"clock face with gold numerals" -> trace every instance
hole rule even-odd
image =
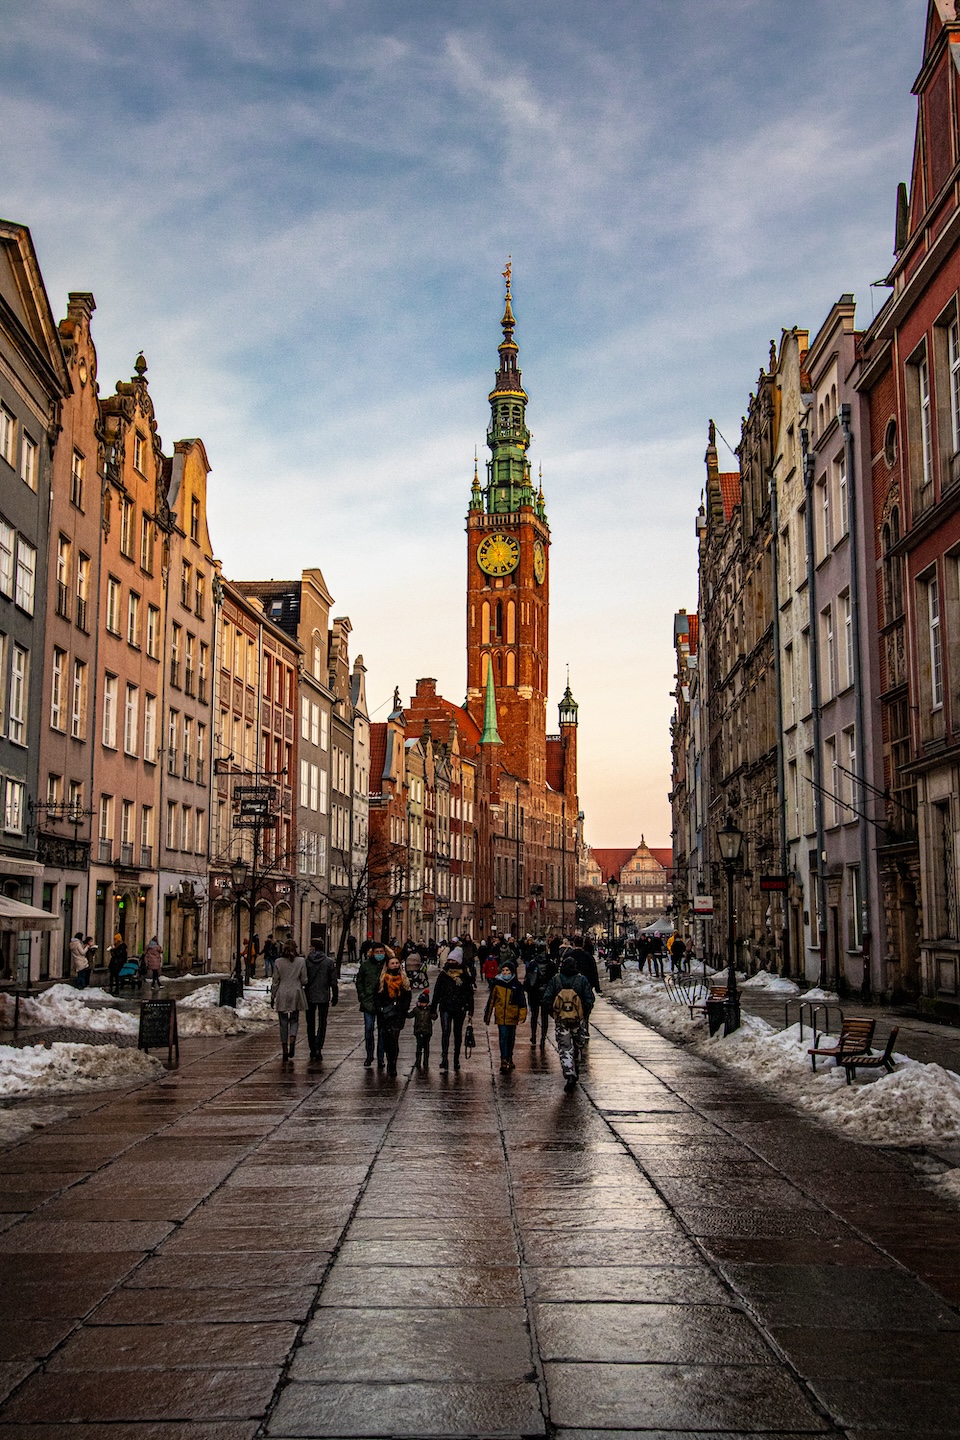
[[[518,566],[520,555],[520,546],[516,539],[508,535],[497,534],[486,536],[477,549],[477,562],[483,571],[492,576],[504,576],[511,573]]]
[[[544,583],[546,572],[546,555],[542,542],[536,541],[534,547],[534,554],[533,558],[534,570],[534,575],[538,584]]]

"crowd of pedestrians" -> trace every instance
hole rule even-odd
[[[478,988],[483,992],[482,1022],[497,1025],[501,1073],[514,1070],[517,1037],[529,1018],[529,1045],[544,1052],[551,1023],[566,1089],[573,1090],[589,1040],[589,1017],[601,985],[593,944],[585,937],[516,940],[507,934],[480,944],[456,937],[448,944],[407,942],[399,953],[386,943],[368,939],[360,948],[354,984],[363,1021],[364,1067],[376,1067],[392,1078],[398,1074],[400,1036],[411,1019],[417,1071],[429,1069],[434,1031],[439,1021],[439,1070],[458,1072],[475,1044],[473,1026]],[[337,967],[333,957],[318,948],[300,956],[293,941],[287,941],[271,961],[271,1002],[278,1015],[284,1064],[294,1060],[301,1013],[306,1014],[310,1059],[322,1062],[329,1008],[340,1000]],[[429,965],[438,967],[431,992],[429,981]]]

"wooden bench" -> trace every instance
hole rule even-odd
[[[893,1027],[888,1037],[884,1051],[878,1054],[854,1054],[849,1056],[842,1061],[846,1074],[847,1085],[851,1083],[858,1068],[886,1069],[888,1073],[892,1073],[896,1067],[893,1058],[893,1048],[899,1032],[899,1027]]]
[[[695,1010],[703,1014],[707,1014],[707,1005],[712,1002],[725,1002],[727,998],[727,986],[710,985],[704,996],[689,1004],[690,1015],[692,1019]]]
[[[834,1059],[837,1065],[843,1064],[846,1056],[869,1056],[876,1022],[872,1020],[862,1019],[844,1019],[841,1023],[841,1028],[837,1046],[824,1048],[816,1046],[808,1050],[814,1072],[816,1068],[816,1060],[818,1056]]]

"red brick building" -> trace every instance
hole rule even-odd
[[[893,293],[862,339],[859,388],[869,402],[869,433],[860,440],[871,472],[876,543],[875,558],[886,826],[879,848],[880,881],[884,899],[885,931],[877,946],[885,960],[884,987],[896,994],[922,993],[936,1001],[960,1004],[960,933],[957,835],[960,830],[960,305],[960,23],[953,0],[931,0],[927,14],[922,66],[915,84],[917,123],[911,182],[899,193],[894,264],[888,278]]]

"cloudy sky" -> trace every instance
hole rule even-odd
[[[896,182],[908,176],[926,0],[800,0],[590,0],[152,0],[11,0],[0,37],[0,215],[30,225],[57,316],[70,289],[94,291],[101,384],[108,391],[144,348],[163,442],[200,434],[212,461],[211,530],[227,575],[288,577],[319,563],[368,665],[370,707],[382,719],[396,683],[407,696],[418,675],[434,675],[451,699],[464,695],[465,516],[475,448],[484,444],[507,253],[513,255],[516,311],[535,467],[542,464],[553,541],[549,729],[569,666],[580,709],[581,798],[592,844],[667,843],[673,611],[696,606],[695,524],[709,416],[731,444],[771,338],[795,323],[815,331],[840,292],[854,290],[865,322],[891,260]]]

